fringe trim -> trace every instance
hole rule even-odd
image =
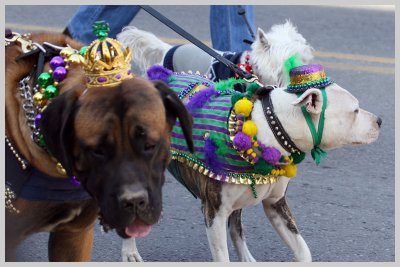
[[[217,174],[212,171],[201,161],[192,157],[186,153],[175,150],[171,150],[172,159],[180,162],[188,166],[194,170],[210,178],[224,182],[236,184],[249,185],[253,185],[253,179],[256,185],[269,184],[277,182],[280,176],[268,175],[263,175],[251,173],[234,173],[230,172],[222,174]]]

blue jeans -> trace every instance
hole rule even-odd
[[[116,38],[116,35],[121,32],[122,28],[128,25],[140,10],[141,8],[135,5],[82,5],[72,17],[69,21],[67,27],[73,38],[78,40],[86,44],[90,44],[96,37],[92,30],[92,25],[97,21],[104,20],[110,24],[110,31],[108,36],[112,38]]]
[[[92,5],[86,6],[82,5],[77,11],[70,20],[68,24],[69,31],[74,38],[86,44],[90,44],[96,37],[92,31],[92,26],[95,21],[104,20],[110,24],[110,28],[109,37],[116,38],[116,35],[121,31],[123,27],[128,25],[140,10],[140,7],[135,5]],[[245,22],[242,17],[238,15],[238,6],[220,5],[212,5],[210,8],[210,29],[213,48],[223,51],[241,51],[251,48],[248,44],[243,43],[243,39],[247,39],[251,40],[251,36]],[[244,6],[247,18],[254,32],[254,18],[252,6]]]
[[[243,39],[253,40],[252,39],[250,32],[242,16],[238,15],[238,6],[230,5],[212,5],[210,8],[210,29],[213,48],[223,51],[227,51],[238,52],[250,49],[250,45],[243,42]],[[255,33],[253,6],[242,6],[245,10],[245,14],[252,30]]]

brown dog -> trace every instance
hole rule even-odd
[[[32,141],[26,113],[23,108],[24,100],[20,95],[20,81],[34,70],[40,56],[36,53],[17,59],[23,53],[19,43],[10,43],[6,48],[6,133],[10,149],[19,160],[25,159],[29,164],[27,170],[21,172],[29,178],[21,190],[27,195],[31,195],[27,187],[35,188],[33,175],[38,173],[50,181],[52,185],[42,184],[45,189],[52,189],[53,184],[65,183],[68,190],[64,188],[58,191],[43,192],[38,199],[21,196],[16,198],[12,203],[11,209],[6,211],[6,261],[15,261],[15,250],[18,244],[30,234],[45,231],[50,232],[48,248],[50,261],[87,261],[91,259],[91,249],[93,241],[93,226],[99,213],[103,224],[117,232],[121,237],[133,236],[145,228],[147,232],[159,219],[162,207],[161,189],[164,182],[164,171],[170,159],[170,132],[178,117],[184,128],[189,147],[192,148],[191,131],[191,119],[183,105],[173,92],[163,82],[152,82],[136,77],[122,81],[119,85],[111,87],[87,88],[83,71],[79,65],[71,67],[68,71],[68,76],[59,84],[60,95],[54,98],[42,114],[40,129],[43,134],[48,149],[67,171],[77,176],[82,186],[77,188],[68,185],[68,179],[57,172],[55,162],[48,153]],[[61,47],[69,45],[78,49],[80,44],[62,35],[34,34],[29,38],[40,45],[45,41]],[[66,200],[51,201],[51,196],[63,190],[75,194],[80,190],[79,197],[75,198],[68,196]],[[6,176],[17,175],[11,172],[14,167],[7,163]],[[42,200],[43,195],[50,195],[49,200]],[[32,89],[34,79],[29,79],[29,84]],[[45,70],[50,69],[46,63]]]

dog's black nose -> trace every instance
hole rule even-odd
[[[128,210],[136,210],[136,209],[140,210],[144,210],[148,205],[148,196],[147,191],[143,190],[139,191],[130,193],[125,193],[123,197],[121,197],[120,202],[121,208]]]
[[[377,123],[379,127],[381,127],[382,121],[383,120],[379,117],[378,116]]]

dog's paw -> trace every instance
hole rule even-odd
[[[122,259],[123,262],[143,262],[143,260],[138,251],[136,245],[135,238],[128,238],[126,239],[122,239],[122,247],[121,251]]]
[[[132,252],[128,253],[122,253],[122,261],[125,262],[143,262],[143,260],[139,254],[138,252]]]

